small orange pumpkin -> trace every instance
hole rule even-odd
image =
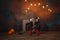
[[[16,31],[13,29],[9,29],[11,30],[7,33],[10,34],[12,34]]]

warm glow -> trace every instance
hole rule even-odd
[[[24,1],[27,2],[27,0]]]
[[[12,34],[16,31],[13,29],[12,29],[8,32],[8,34]]]
[[[34,4],[31,3],[30,5],[32,6]]]
[[[50,11],[50,8],[47,10]]]
[[[40,3],[37,4],[40,5]]]
[[[26,13],[29,11],[25,10]]]
[[[48,11],[51,12],[53,11],[49,8]]]
[[[43,5],[42,8],[45,8]]]
[[[29,10],[30,10],[30,8],[26,8]]]
[[[49,11],[52,12],[52,10]]]
[[[37,6],[35,3],[34,6]]]
[[[45,6],[48,7],[48,5]]]

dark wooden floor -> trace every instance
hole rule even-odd
[[[21,35],[17,34],[9,35],[5,35],[1,36],[3,35],[0,36],[0,40],[60,40],[60,32],[46,32],[42,33],[38,36],[34,34],[31,36],[30,36],[26,33],[25,33]]]

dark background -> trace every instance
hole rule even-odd
[[[17,25],[17,21],[15,20],[19,20],[17,19],[21,20],[15,16],[15,12],[16,13],[13,9],[10,8],[14,8],[14,9],[19,6],[16,5],[17,4],[23,5],[22,4],[24,3],[22,1],[24,0],[4,0],[0,0],[0,32],[5,32],[9,30],[11,28],[16,26],[13,25]],[[47,24],[51,31],[52,30],[56,30],[60,31],[60,0],[48,0],[45,2],[49,4],[48,5],[52,8],[54,8],[54,11],[52,15],[51,13],[51,16],[48,20],[50,21],[46,22],[46,26]],[[20,13],[17,13],[17,15],[21,16],[22,15],[21,11],[21,7],[23,6],[21,6],[17,9],[20,9]],[[12,5],[14,2],[15,1],[16,1],[16,2],[14,7],[14,4],[12,7]]]

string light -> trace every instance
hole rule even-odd
[[[52,10],[49,11],[52,12]]]
[[[27,9],[30,10],[29,6]]]
[[[49,7],[48,11],[52,12],[52,11]]]
[[[27,0],[24,1],[27,2]]]
[[[48,7],[48,5],[45,6]]]
[[[48,11],[50,11],[50,8],[48,8]]]
[[[40,5],[40,3],[37,4]]]
[[[45,8],[43,5],[42,8]]]
[[[29,11],[25,10],[26,13]]]
[[[32,6],[34,4],[31,3],[30,5]]]
[[[37,6],[35,3],[34,6]]]
[[[30,6],[40,6],[42,4],[40,3],[36,3],[38,4],[34,3],[36,4],[30,3]],[[48,5],[47,3],[45,6],[43,4],[42,8],[45,9],[43,8],[48,7]],[[26,14],[28,11],[29,10],[30,10],[29,6],[26,11],[25,9]],[[49,12],[53,12],[52,11],[49,7],[48,10]],[[27,2],[27,0],[24,1]]]

